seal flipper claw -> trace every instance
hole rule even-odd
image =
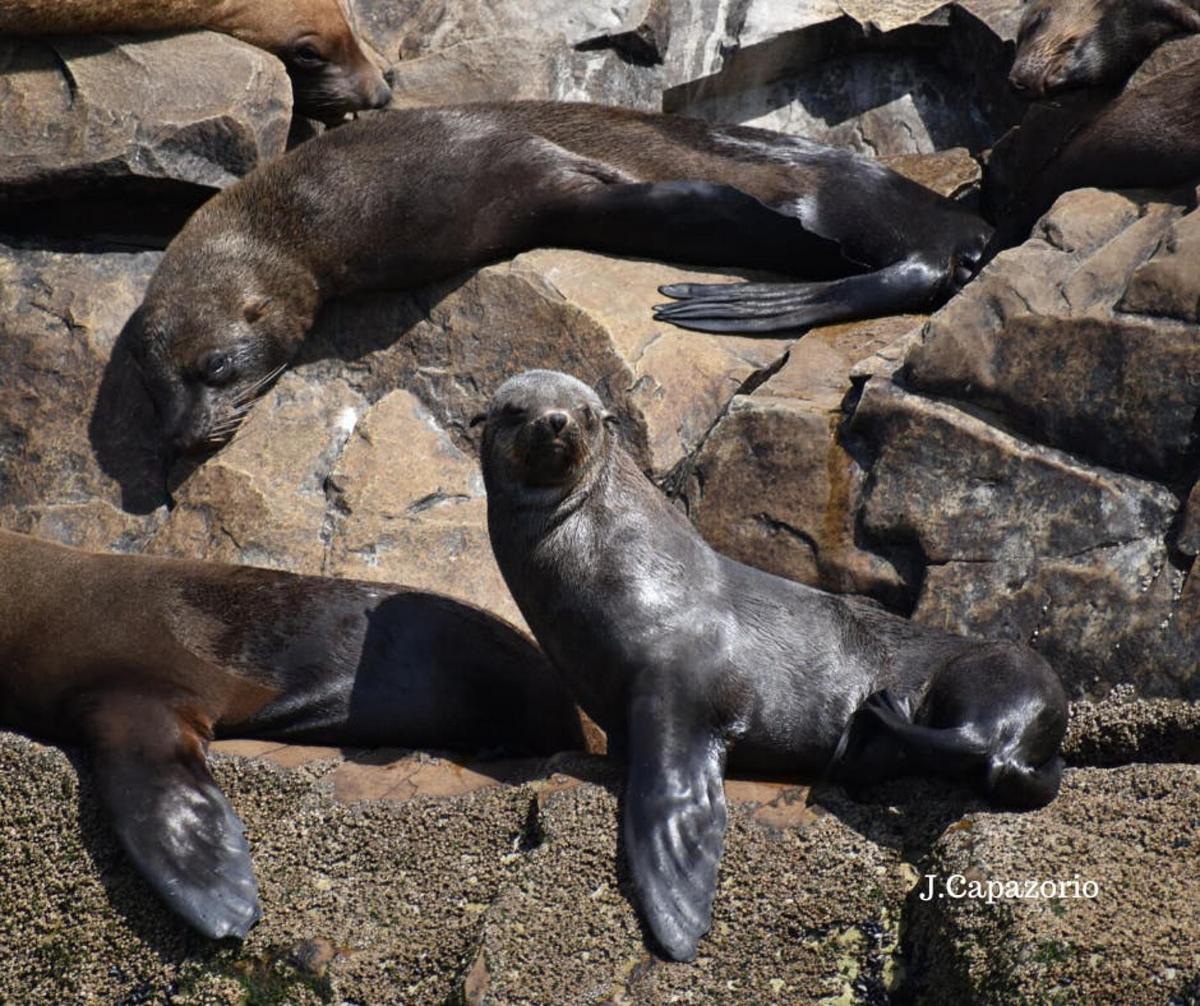
[[[103,803],[109,811],[117,837],[134,864],[162,900],[191,925],[210,938],[243,937],[262,915],[244,827],[208,771],[205,757],[206,739],[188,715],[160,697],[109,691],[91,700],[84,715],[94,755],[93,766]]]
[[[689,961],[695,958],[698,941],[709,929],[727,815],[723,787],[725,745],[695,716],[673,715],[662,695],[635,698],[630,715],[630,752],[624,811],[624,830],[626,853],[639,909],[656,942],[670,960]]]

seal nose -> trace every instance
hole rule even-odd
[[[561,433],[566,427],[569,421],[569,417],[566,412],[557,410],[546,413],[544,419],[556,435]]]

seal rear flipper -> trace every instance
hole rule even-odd
[[[159,697],[107,691],[88,699],[85,721],[93,752],[93,768],[102,800],[110,814],[117,837],[139,871],[168,906],[206,936],[217,939],[227,936],[243,937],[262,915],[243,825],[209,773],[205,757],[205,725]]]
[[[711,333],[763,333],[856,319],[923,310],[934,304],[952,281],[948,267],[942,270],[920,258],[911,258],[872,272],[823,282],[789,283],[677,284],[660,287],[660,293],[677,299],[675,303],[656,306],[654,318],[682,328]]]
[[[630,715],[629,763],[624,806],[624,833],[626,853],[638,906],[654,938],[668,958],[688,962],[695,957],[698,941],[709,929],[727,815],[723,787],[725,744],[696,715],[677,709],[662,694],[635,698]]]

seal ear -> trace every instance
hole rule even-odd
[[[611,411],[605,410],[602,415],[602,421],[608,429],[619,430],[621,423],[619,416],[615,413]]]
[[[472,417],[468,424],[469,428],[473,428],[487,421],[487,412],[483,411],[478,413]]]
[[[246,302],[243,308],[243,315],[246,321],[252,324],[258,321],[265,313],[272,300],[271,296],[266,296]]]

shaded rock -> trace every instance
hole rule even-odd
[[[952,875],[980,880],[1094,881],[1097,896],[1046,900],[977,900],[935,897],[928,902],[912,901],[905,943],[913,952],[912,971],[932,1002],[995,1003],[1069,1001],[1119,1002],[1134,1005],[1191,1001],[1200,969],[1200,901],[1193,869],[1199,801],[1200,766],[1163,765],[1067,772],[1060,797],[1046,809],[1027,814],[970,814],[939,839],[926,870],[942,884]]]
[[[270,54],[211,31],[160,37],[88,36],[36,40],[0,39],[0,152],[0,201],[17,202],[39,196],[58,200],[80,191],[136,180],[213,189],[222,187],[285,150],[291,110],[291,88],[283,65]],[[142,185],[135,193],[151,191]]]
[[[1085,552],[1164,537],[1178,505],[1173,495],[1157,485],[1085,465],[1066,454],[1021,439],[950,405],[904,392],[894,385],[876,378],[868,382],[854,415],[852,429],[870,440],[878,451],[863,511],[864,529],[881,539],[915,540],[928,562],[1020,560],[1041,556],[1075,556]]]
[[[949,339],[938,339],[944,324],[909,355],[905,375],[912,386],[927,392],[979,404],[1011,417],[1015,425],[1038,441],[1072,451],[1116,468],[1169,480],[1191,467],[1194,456],[1197,411],[1200,407],[1200,338],[1181,327],[1088,318],[1075,319],[1026,315],[1011,319],[1000,330],[957,332]],[[969,339],[972,346],[964,352],[963,342]]]
[[[988,146],[1024,111],[1002,85],[1010,57],[1002,40],[982,21],[943,4],[916,2],[900,5],[857,0],[853,3],[816,2],[798,7],[762,2],[703,5],[708,19],[692,17],[693,27],[675,25],[666,65],[667,89],[663,97],[663,109],[722,122],[739,122],[806,136],[819,141],[882,155],[929,152],[961,145],[977,151]]]
[[[663,63],[669,46],[671,26],[671,0],[642,0],[630,8],[620,25],[599,35],[576,42],[574,47],[581,52],[596,49],[612,49],[620,54],[628,62],[647,66]]]
[[[732,558],[805,583],[837,591],[870,594],[897,604],[906,589],[904,575],[887,559],[860,546],[856,539],[856,525],[865,473],[858,459],[841,444],[842,403],[851,386],[848,374],[852,363],[889,342],[921,321],[913,316],[819,328],[810,332],[794,346],[784,367],[748,395],[737,395],[702,446],[690,468],[685,491],[690,516],[710,545]]]

